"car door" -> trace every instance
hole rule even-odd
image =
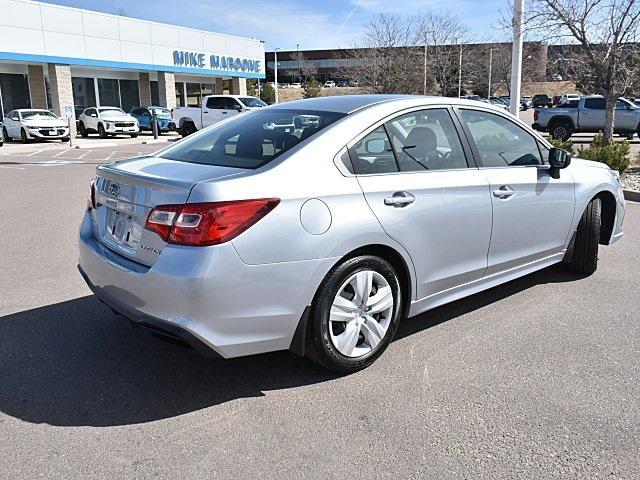
[[[615,114],[615,129],[618,130],[628,132],[635,132],[637,128],[637,108],[626,101],[620,99],[616,101]]]
[[[548,150],[533,135],[507,115],[464,107],[457,110],[483,174],[490,184],[493,209],[493,225],[489,250],[487,275],[499,272],[561,253],[567,242],[574,213],[574,181],[569,169],[562,170],[558,179],[551,177],[547,162]]]
[[[605,121],[605,99],[602,97],[590,97],[585,98],[583,108],[579,109],[579,125],[581,129],[596,131],[603,129]]]
[[[349,155],[368,204],[389,236],[402,245],[410,254],[416,270],[416,297],[421,299],[456,286],[481,278],[487,268],[487,255],[490,239],[492,210],[488,181],[471,162],[468,146],[462,141],[450,110],[446,107],[436,107],[407,112],[373,128],[349,146]]]
[[[97,131],[97,124],[98,116],[97,109],[93,108],[85,109],[85,117],[83,121],[86,128]]]
[[[8,120],[5,124],[8,135],[12,138],[18,138],[20,135],[20,119],[18,111],[11,111],[8,116]]]
[[[231,104],[228,102],[229,98],[227,97],[220,96],[216,97],[208,97],[205,107],[207,108],[203,112],[202,118],[203,128],[212,125],[225,119],[233,114],[230,112],[237,113],[236,111],[231,108]]]

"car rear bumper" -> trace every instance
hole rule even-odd
[[[336,259],[326,259],[259,265],[247,265],[242,261],[231,243],[208,247],[189,247],[170,245],[165,247],[152,267],[146,267],[126,259],[108,249],[98,242],[93,235],[90,215],[85,214],[79,234],[79,268],[87,284],[102,301],[137,324],[148,325],[166,330],[202,351],[202,344],[224,358],[288,349],[305,308],[310,303],[321,280],[334,263]]]

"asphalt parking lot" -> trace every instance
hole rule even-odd
[[[285,352],[228,361],[206,359],[146,335],[96,301],[76,271],[76,234],[95,164],[154,151],[158,144],[115,147],[60,154],[0,155],[0,273],[0,478],[290,478],[497,479],[638,478],[640,443],[640,267],[640,204],[630,204],[623,238],[617,245],[601,249],[599,270],[589,278],[576,277],[553,267],[403,322],[389,350],[371,368],[349,376],[336,376]]]

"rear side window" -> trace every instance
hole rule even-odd
[[[462,109],[460,110],[461,118],[468,128],[479,153],[483,167],[496,167],[542,165],[543,164],[536,139],[522,127],[503,117],[492,113],[482,111]]]
[[[593,109],[604,110],[606,105],[605,99],[603,98],[588,98],[586,99],[585,100],[584,107],[589,109]]]
[[[259,168],[316,134],[328,126],[345,116],[345,114],[334,112],[286,109],[262,109],[233,117],[230,121],[203,131],[182,141],[173,147],[161,153],[158,157],[192,163],[250,169]]]
[[[368,134],[349,149],[349,153],[355,174],[378,174],[398,172],[398,167],[393,150],[384,126],[380,126]]]
[[[386,124],[396,156],[400,171],[444,170],[466,168],[468,167],[464,152],[456,129],[450,115],[446,109],[427,109],[421,111],[409,113],[393,120]]]

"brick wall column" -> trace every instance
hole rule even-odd
[[[47,109],[46,89],[45,85],[44,70],[42,65],[28,65],[28,76],[29,88],[31,99],[31,108],[42,109]]]
[[[176,101],[175,78],[174,74],[170,72],[158,72],[158,78],[159,98],[161,106],[163,106],[171,110],[176,107]]]
[[[140,102],[141,106],[147,106],[152,104],[150,82],[149,73],[145,72],[139,72],[139,84]]]
[[[73,93],[70,68],[70,65],[52,64],[51,62],[48,66],[48,71],[51,99],[52,104],[51,109],[53,113],[65,119],[64,110],[66,105],[74,107]],[[70,136],[76,137],[75,113],[71,121],[71,129]]]
[[[222,78],[217,77],[216,79],[215,77],[215,94],[218,95],[222,95],[224,92],[224,82]]]
[[[232,92],[230,92],[234,95],[247,95],[247,87],[246,78],[234,77],[232,79]]]

